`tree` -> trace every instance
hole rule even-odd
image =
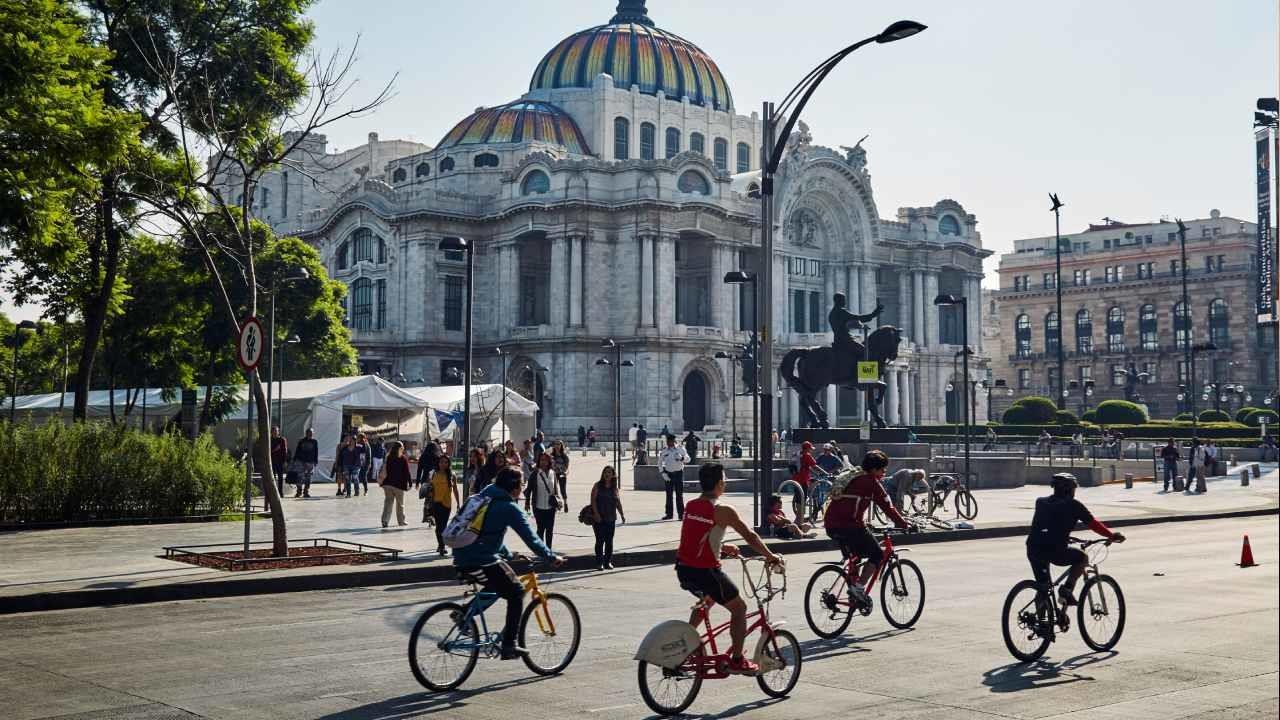
[[[1105,425],[1141,425],[1148,422],[1149,418],[1145,410],[1140,406],[1132,402],[1121,400],[1107,400],[1100,403],[1097,407],[1097,423]]]
[[[1227,413],[1220,410],[1208,409],[1199,413],[1198,418],[1199,422],[1231,422],[1231,417]]]
[[[1055,422],[1055,413],[1059,410],[1051,399],[1039,396],[1027,396],[1016,401],[1012,407],[1022,407],[1024,412],[1020,415],[1024,418],[1024,424],[1051,424]]]
[[[1079,424],[1079,419],[1075,414],[1065,410],[1059,410],[1054,413],[1053,423],[1059,425],[1074,425]]]
[[[1274,428],[1280,420],[1280,416],[1275,411],[1268,409],[1256,409],[1245,417],[1244,423],[1250,427],[1259,427],[1265,418],[1267,426]]]

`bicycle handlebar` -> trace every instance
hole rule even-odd
[[[1108,546],[1113,543],[1113,540],[1109,538],[1100,538],[1089,540],[1085,540],[1072,536],[1068,536],[1068,543],[1080,545],[1082,549],[1084,549],[1100,543],[1104,544]]]

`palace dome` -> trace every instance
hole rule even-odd
[[[561,145],[572,154],[587,155],[592,154],[583,134],[571,116],[552,104],[536,101],[520,100],[491,108],[481,108],[457,124],[440,142],[437,147],[444,148],[466,145],[517,143],[539,141]]]
[[[715,62],[696,45],[676,35],[657,28],[647,14],[644,0],[620,0],[617,13],[607,24],[580,31],[559,42],[539,63],[531,80],[530,89],[589,88],[597,75],[608,72],[613,78],[615,86],[625,90],[636,84],[642,93],[653,95],[662,90],[668,98],[678,101],[686,95],[693,104],[728,112],[733,112],[732,96],[728,85]]]

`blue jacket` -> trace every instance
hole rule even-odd
[[[554,554],[536,535],[529,523],[528,517],[508,492],[491,484],[482,491],[483,496],[491,498],[480,535],[471,545],[455,550],[453,562],[456,567],[482,567],[494,564],[512,555],[503,541],[507,528],[513,529],[529,548],[542,557],[550,559]]]

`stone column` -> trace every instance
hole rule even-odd
[[[890,367],[886,369],[885,377],[885,381],[887,385],[884,404],[885,420],[891,425],[898,425],[900,421],[899,412],[898,373],[896,369]]]
[[[846,294],[851,312],[861,312],[862,305],[862,301],[860,289],[860,271],[857,265],[849,265],[844,268],[844,272],[846,280]]]
[[[899,283],[899,295],[898,299],[899,311],[898,325],[902,328],[904,339],[909,340],[914,338],[914,329],[911,305],[913,296],[912,291],[911,274],[905,271],[899,271],[898,275]]]
[[[839,425],[838,418],[838,386],[834,384],[828,386],[825,392],[824,407],[828,413],[829,422],[833,427]]]
[[[638,245],[640,277],[639,308],[640,327],[649,328],[654,327],[654,294],[655,290],[654,261],[654,238],[649,235],[643,235],[635,239]]]
[[[831,306],[833,296],[837,292],[836,285],[836,277],[837,267],[832,263],[823,262],[824,282],[825,295],[821,308],[828,311]]]
[[[926,321],[926,343],[931,346],[941,345],[940,338],[939,309],[932,301],[938,294],[938,274],[934,272],[927,272],[924,279],[925,291],[921,301],[924,306]]]
[[[726,299],[724,295],[724,285],[722,281],[724,273],[723,248],[712,241],[710,248],[710,275],[708,279],[709,311],[710,315],[708,324],[723,330],[728,330],[728,323],[726,319]]]
[[[569,324],[574,327],[580,327],[583,323],[583,274],[584,268],[583,255],[585,243],[583,236],[569,236],[569,266],[568,270],[569,290]]]
[[[968,305],[969,303],[968,324],[969,345],[974,347],[976,352],[980,353],[982,340],[981,327],[982,300],[979,277],[971,275],[966,278]]]
[[[793,429],[800,426],[800,412],[799,395],[794,389],[788,389],[786,395],[786,400],[788,409],[787,420],[787,429]]]
[[[654,271],[655,303],[655,323],[666,332],[673,332],[675,323],[675,241],[672,236],[666,235],[656,237],[657,249]]]
[[[911,372],[905,368],[901,374],[901,385],[900,389],[901,401],[901,411],[902,423],[906,426],[914,423],[914,409],[912,403]]]
[[[924,296],[925,291],[924,287],[923,274],[919,271],[912,271],[911,278],[913,288],[912,301],[912,338],[917,345],[923,348],[926,344],[925,332],[924,311],[926,300]]]
[[[861,282],[861,293],[863,300],[862,313],[867,313],[873,311],[876,305],[878,290],[876,275],[876,268],[871,265],[865,265],[860,268]]]
[[[773,327],[769,329],[773,334],[775,345],[789,334],[790,317],[789,312],[788,295],[790,290],[786,270],[785,255],[781,253],[775,253],[772,259],[773,267],[772,301],[773,305]],[[766,302],[771,301],[767,297]]]
[[[551,265],[549,295],[549,322],[556,332],[562,332],[568,322],[569,294],[569,245],[567,236],[560,235],[551,237]]]

